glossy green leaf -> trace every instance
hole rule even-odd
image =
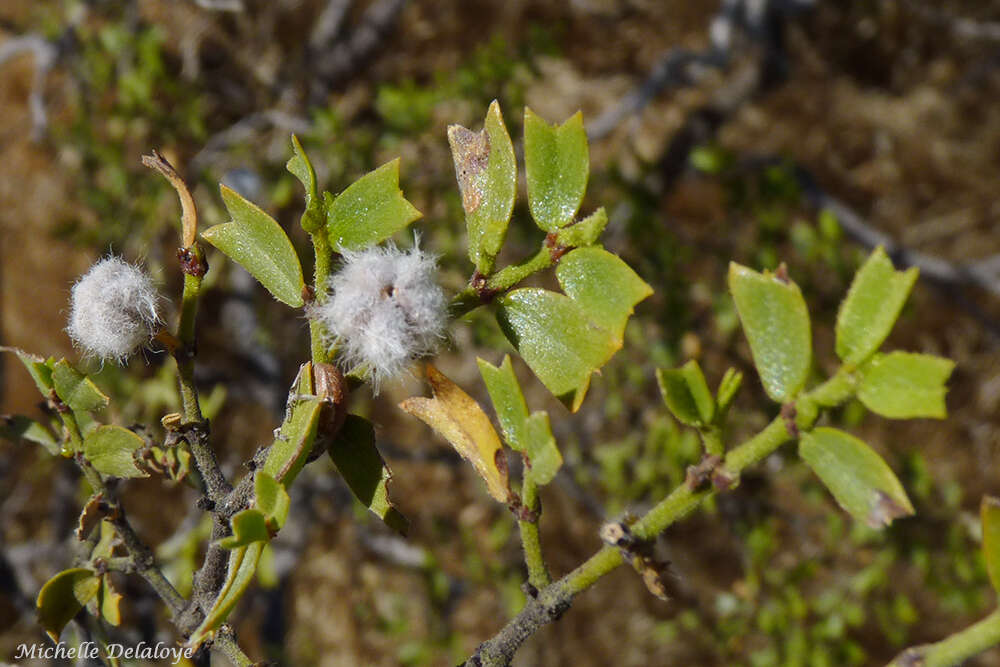
[[[97,595],[100,585],[100,581],[93,571],[83,568],[72,568],[58,573],[44,584],[37,598],[36,605],[39,621],[43,628],[53,641],[57,643],[64,627]]]
[[[285,524],[290,508],[290,498],[284,486],[263,470],[255,475],[255,507],[263,512],[271,529],[276,532]]]
[[[575,411],[579,408],[589,386],[591,374],[605,364],[622,345],[625,325],[636,304],[653,292],[620,258],[598,247],[576,249],[562,258],[556,273],[561,286],[568,296],[536,288],[526,288],[513,291],[498,299],[497,319],[506,336],[546,387]]]
[[[399,186],[399,160],[396,159],[363,176],[334,198],[327,193],[325,197],[329,242],[335,250],[359,250],[383,241],[422,216],[404,196]]]
[[[100,409],[108,405],[109,399],[90,379],[71,366],[64,358],[55,363],[52,369],[52,379],[57,396],[67,405],[75,411],[88,411]]]
[[[562,258],[556,271],[557,278],[564,292],[580,306],[587,317],[600,326],[611,332],[620,348],[622,342],[625,326],[634,306],[652,294],[653,290],[619,257],[597,246],[575,249]]]
[[[864,442],[848,434],[833,428],[822,427],[802,434],[799,447],[799,454],[828,488],[838,503],[856,519],[864,522],[874,528],[883,528],[897,518],[912,515],[914,510],[902,486],[892,471],[882,458]]]
[[[211,636],[226,619],[253,580],[259,558],[266,542],[257,541],[246,546],[233,549],[230,553],[226,580],[212,607],[199,627],[192,633],[185,646],[195,649]]]
[[[495,258],[504,242],[516,195],[517,183],[517,169],[513,145],[503,121],[498,102],[494,100],[489,107],[484,124],[484,130],[473,132],[459,125],[453,125],[448,128],[448,137],[467,223],[469,256],[479,272],[486,275],[492,271]]]
[[[287,487],[295,478],[312,451],[318,429],[323,401],[315,395],[313,388],[312,366],[311,361],[301,365],[291,393],[295,398],[263,465],[260,469]]]
[[[55,361],[51,358],[47,360],[17,348],[0,346],[0,352],[9,352],[15,354],[28,371],[43,397],[47,399],[54,388],[52,377],[52,369]]]
[[[61,453],[61,444],[46,427],[31,419],[23,416],[16,416],[0,415],[0,438],[16,441],[23,439],[43,446],[50,454],[57,455]]]
[[[222,539],[218,543],[222,549],[233,549],[246,547],[255,542],[268,542],[273,535],[268,525],[268,518],[261,509],[250,508],[236,514],[231,518],[232,535]]]
[[[318,195],[316,176],[314,169],[297,137],[293,134],[291,138],[294,156],[286,163],[287,170],[295,176],[303,185],[305,189],[305,200],[306,206],[301,221],[304,230],[311,234],[321,229],[325,221],[321,206],[321,200]]]
[[[671,412],[679,421],[690,426],[701,427],[710,425],[715,415],[715,403],[699,365],[696,360],[691,360],[679,369],[658,369],[656,373],[658,383],[666,405]]]
[[[983,539],[982,547],[987,570],[991,583],[995,591],[1000,592],[1000,498],[992,496],[984,496],[981,503],[981,515]]]
[[[292,307],[303,306],[303,290],[305,285],[300,261],[286,233],[274,219],[254,204],[224,185],[220,185],[221,196],[233,221],[213,226],[201,233],[202,237],[248,271],[278,300]]]
[[[526,455],[529,465],[525,471],[525,478],[529,477],[539,486],[549,483],[562,465],[562,458],[552,433],[547,413],[540,411],[530,414],[520,386],[515,375],[509,356],[505,356],[501,365],[496,367],[482,359],[477,359],[480,371],[488,390],[506,441],[511,448]]]
[[[88,433],[83,441],[83,453],[97,471],[104,474],[122,478],[147,477],[147,473],[137,467],[135,462],[134,453],[146,444],[139,435],[120,426],[110,425],[102,425]]]
[[[862,377],[857,396],[867,408],[885,417],[901,419],[924,417],[942,419],[946,417],[945,397],[947,390],[946,383],[954,367],[954,361],[936,356],[901,352],[894,352],[887,354],[876,354],[860,369]]]
[[[392,475],[376,447],[374,427],[368,420],[356,415],[348,415],[341,429],[329,448],[329,455],[357,499],[390,527],[405,536],[408,528],[408,521],[392,504],[388,488]]]
[[[808,311],[798,286],[781,275],[769,272],[760,273],[735,263],[731,263],[728,277],[729,287],[752,352],[755,365],[765,390],[772,400],[782,403],[790,402],[803,387],[809,374],[811,362],[811,335]]]
[[[526,108],[524,120],[524,148],[529,206],[532,217],[540,228],[548,232],[554,232],[572,222],[582,202],[589,174],[589,151],[581,113],[577,112],[560,126],[551,125]]]
[[[742,383],[743,373],[733,368],[728,368],[718,386],[716,397],[716,401],[718,413],[724,416],[727,412],[738,391]]]
[[[580,306],[567,296],[539,288],[526,288],[513,291],[498,299],[497,319],[506,336],[535,374],[552,393],[576,410],[586,395],[592,373],[606,363],[620,347],[620,343],[611,332],[596,325],[586,316]]]
[[[556,243],[561,246],[575,248],[585,247],[595,243],[603,232],[608,221],[606,210],[602,207],[586,218],[568,226],[564,227],[557,232]]]
[[[914,267],[902,272],[896,271],[882,247],[878,247],[858,271],[839,312],[836,327],[836,352],[845,363],[859,364],[876,352],[889,334],[920,272]]]

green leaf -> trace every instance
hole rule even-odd
[[[311,361],[301,365],[291,394],[296,397],[290,412],[280,428],[278,436],[273,443],[261,470],[287,487],[295,478],[312,451],[318,429],[323,401],[314,394]]]
[[[224,185],[220,185],[221,196],[233,221],[213,226],[202,233],[202,237],[248,271],[278,300],[292,307],[301,307],[304,302],[302,293],[305,285],[300,261],[286,233],[274,219],[254,204]]]
[[[311,234],[322,228],[324,221],[324,217],[321,208],[321,201],[318,195],[316,176],[314,169],[297,137],[293,134],[291,138],[294,155],[286,164],[287,170],[295,176],[303,185],[305,189],[305,200],[306,206],[301,221],[303,229]]]
[[[621,346],[612,333],[596,325],[585,315],[580,306],[567,296],[539,288],[525,288],[512,291],[498,299],[497,320],[506,336],[535,374],[552,393],[576,410],[586,395],[592,373],[606,363]]]
[[[388,488],[392,475],[376,447],[374,427],[371,422],[357,415],[348,415],[335,440],[330,444],[329,455],[357,499],[389,526],[404,536],[408,528],[408,521],[393,505],[388,492]]]
[[[715,415],[715,403],[700,367],[695,360],[691,360],[679,369],[658,369],[656,373],[659,386],[666,405],[673,415],[684,424],[696,427],[704,427],[710,425]]]
[[[448,126],[448,135],[467,224],[469,257],[481,274],[487,275],[492,271],[495,259],[504,241],[514,205],[517,186],[517,170],[513,145],[503,121],[498,102],[494,100],[489,107],[484,124],[484,130],[473,132],[459,125]]]
[[[98,614],[113,626],[119,626],[121,621],[120,610],[120,604],[122,597],[114,587],[109,574],[105,574],[100,579],[100,586],[96,601]]]
[[[257,541],[246,546],[237,548],[230,551],[226,580],[212,607],[199,627],[192,634],[184,646],[196,649],[223,623],[253,580],[259,558],[266,542]]]
[[[564,292],[581,306],[586,316],[605,329],[611,332],[620,347],[622,342],[625,326],[634,306],[652,294],[653,290],[619,257],[597,246],[575,249],[562,258],[556,271],[557,278]]]
[[[34,355],[17,348],[0,346],[0,352],[10,352],[15,354],[28,371],[40,392],[44,398],[48,399],[51,392],[54,388],[52,377],[52,370],[54,363],[53,359],[46,360],[41,357]]]
[[[97,595],[100,585],[100,581],[93,571],[83,568],[73,568],[58,573],[44,584],[38,596],[36,604],[39,621],[43,628],[53,641],[57,643],[64,627]]]
[[[139,435],[120,426],[104,425],[98,427],[86,435],[83,444],[83,453],[97,471],[104,474],[123,478],[148,477],[147,473],[137,467],[133,454],[145,444]]]
[[[800,456],[820,478],[840,505],[855,518],[874,528],[882,528],[890,524],[892,520],[913,514],[914,510],[902,486],[892,471],[882,458],[864,442],[837,429],[822,427],[801,435],[799,450]]]
[[[586,218],[563,228],[557,232],[556,242],[559,246],[578,248],[594,244],[606,227],[608,220],[605,209],[601,207]]]
[[[525,478],[530,477],[539,486],[549,483],[562,465],[562,458],[552,433],[547,413],[540,411],[530,414],[520,386],[514,373],[510,358],[506,354],[501,365],[496,367],[482,359],[477,359],[480,371],[488,390],[506,441],[511,448],[526,455],[530,465],[525,472]]]
[[[741,386],[743,377],[742,373],[733,368],[728,368],[721,381],[717,390],[716,399],[718,413],[724,416],[727,412],[738,391]]]
[[[981,515],[983,539],[982,547],[987,570],[991,583],[995,591],[1000,592],[1000,498],[992,496],[984,496],[981,503]]]
[[[61,453],[61,444],[52,434],[49,430],[39,423],[29,418],[21,416],[0,415],[0,437],[14,441],[23,439],[43,446],[50,454],[57,455]]]
[[[915,266],[904,272],[895,271],[891,261],[882,247],[878,247],[858,271],[839,312],[836,327],[836,352],[845,363],[860,364],[877,351],[889,334],[920,272]]]
[[[766,392],[772,400],[781,403],[790,402],[803,387],[809,374],[811,362],[811,335],[808,311],[798,286],[781,275],[781,270],[775,274],[768,272],[762,274],[735,263],[731,263],[728,280],[738,313],[749,342],[754,361]]]
[[[267,518],[267,522],[271,530],[276,533],[285,524],[290,508],[290,499],[285,487],[266,472],[260,471],[255,477],[255,506],[261,510]]]
[[[589,386],[591,374],[605,364],[622,345],[625,325],[636,304],[653,292],[620,258],[598,247],[576,249],[563,257],[556,274],[560,284],[568,296],[536,288],[526,288],[513,291],[498,299],[497,319],[506,336],[546,387],[575,411],[579,408]]]
[[[954,362],[948,359],[928,355],[900,352],[894,352],[887,354],[876,354],[860,369],[862,377],[857,396],[867,408],[884,417],[900,419],[924,417],[941,419],[946,417],[945,395],[947,391],[946,383],[954,367]]]
[[[57,396],[67,405],[75,411],[85,412],[102,408],[109,404],[109,399],[90,379],[72,367],[64,358],[55,363],[52,369],[52,379]]]
[[[404,197],[399,186],[399,160],[396,159],[361,177],[335,198],[326,193],[325,200],[329,241],[333,248],[339,250],[359,250],[385,240],[420,217],[421,213]]]
[[[586,187],[589,173],[589,156],[587,140],[581,113],[577,112],[560,126],[550,125],[526,107],[524,121],[524,151],[530,212],[537,225],[546,232],[554,232],[572,222],[581,204]]]
[[[221,539],[218,543],[222,549],[235,549],[249,546],[255,542],[268,542],[272,536],[272,532],[268,525],[268,518],[262,510],[255,508],[249,508],[234,515],[231,520],[233,535]]]

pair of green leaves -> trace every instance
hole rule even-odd
[[[496,256],[502,247],[510,220],[517,192],[517,166],[512,142],[503,121],[498,102],[493,100],[487,112],[483,130],[475,132],[458,125],[449,126],[448,134],[467,223],[469,256],[479,273],[486,275],[492,272]],[[524,119],[524,150],[530,212],[537,225],[546,232],[554,233],[571,225],[582,202],[589,174],[589,150],[581,113],[576,114],[559,126],[550,125],[527,108]],[[581,240],[590,233],[592,244],[607,221],[603,212],[575,233]],[[581,246],[586,243],[578,242],[563,245]]]
[[[872,412],[891,418],[944,417],[945,382],[953,369],[952,361],[927,355],[893,352],[885,355],[876,353],[889,334],[917,277],[917,268],[897,272],[882,248],[877,248],[859,270],[839,311],[836,326],[836,351],[848,371],[857,369],[858,397]],[[774,401],[784,403],[792,401],[804,387],[811,368],[812,354],[809,316],[800,289],[780,271],[759,273],[734,263],[729,270],[729,285],[765,390]]]
[[[844,363],[844,371],[854,378],[857,397],[869,410],[890,418],[945,417],[945,383],[955,365],[949,360],[926,355],[897,352],[882,354],[876,352],[888,336],[917,277],[917,269],[897,272],[882,248],[877,248],[858,272],[839,311],[836,327],[836,352]],[[774,401],[792,403],[803,390],[811,368],[811,337],[809,316],[798,287],[788,279],[783,268],[775,273],[759,273],[732,263],[728,281],[765,390]],[[911,514],[914,510],[900,483],[884,460],[863,441],[833,428],[817,428],[802,434],[799,446],[800,455],[824,483],[841,506],[858,519],[874,527],[886,526],[895,518]]]
[[[673,415],[683,424],[701,429],[719,425],[722,417],[726,414],[742,382],[742,374],[734,369],[728,369],[720,382],[715,398],[711,393],[701,369],[696,360],[691,360],[679,369],[657,369],[657,380],[666,405]]]
[[[49,397],[53,394],[74,413],[86,413],[102,409],[108,405],[109,399],[91,379],[76,369],[66,360],[44,359],[14,348],[1,348],[15,354],[29,372],[43,396]],[[135,455],[145,444],[142,438],[132,431],[116,425],[99,425],[83,434],[82,453],[96,470],[102,474],[124,478],[149,476],[136,464]],[[17,436],[41,444],[53,454],[64,453],[59,443],[55,441],[48,429],[27,417],[15,417],[3,422],[3,433],[9,436]]]
[[[306,210],[302,219],[303,226],[310,234],[322,230],[327,236],[332,247],[338,250],[359,250],[387,239],[420,217],[420,213],[404,197],[399,187],[399,160],[394,160],[361,177],[335,197],[328,192],[318,195],[315,172],[297,139],[292,137],[294,155],[289,161],[287,169],[302,182],[306,190]],[[305,283],[301,264],[289,238],[278,222],[257,206],[223,184],[220,193],[232,221],[211,227],[202,233],[202,237],[248,271],[278,300],[292,307],[303,307]]]
[[[36,608],[40,624],[53,641],[57,643],[64,627],[85,607],[89,607],[91,613],[104,619],[112,625],[118,626],[120,622],[120,602],[122,597],[113,586],[109,573],[98,574],[94,569],[81,567],[68,569],[58,573],[44,584],[36,600]],[[107,519],[100,522],[100,538],[91,555],[91,560],[112,558],[114,531]]]
[[[497,319],[504,333],[543,384],[575,412],[581,404],[589,386],[591,375],[607,362],[622,346],[625,326],[634,306],[651,294],[653,290],[620,258],[596,246],[575,249],[562,258],[556,271],[556,276],[564,294],[537,288],[525,288],[514,290],[498,299]]]

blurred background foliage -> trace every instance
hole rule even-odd
[[[1000,254],[1000,114],[1000,2],[979,0],[744,3],[767,9],[726,42],[728,61],[683,70],[629,113],[618,113],[680,48],[703,53],[724,42],[712,19],[740,3],[622,0],[474,2],[402,0],[6,0],[0,8],[0,343],[74,358],[63,324],[70,283],[98,256],[110,250],[147,263],[169,294],[179,295],[176,197],[162,179],[140,166],[139,156],[156,147],[181,169],[195,191],[203,226],[224,220],[217,184],[223,180],[277,216],[306,258],[300,185],[284,169],[292,131],[301,138],[325,187],[336,193],[364,172],[400,155],[403,192],[424,214],[421,243],[440,255],[444,286],[456,292],[468,279],[463,216],[444,130],[449,123],[478,127],[488,103],[497,97],[518,151],[524,104],[554,122],[581,108],[592,132],[590,185],[583,211],[606,205],[611,220],[604,241],[657,290],[628,325],[625,347],[602,372],[579,414],[571,415],[516,363],[532,409],[547,409],[568,465],[543,496],[542,540],[554,573],[563,574],[597,548],[600,521],[644,510],[678,484],[699,454],[697,438],[667,416],[653,372],[696,357],[713,386],[731,364],[749,378],[731,413],[731,441],[749,435],[774,415],[756,378],[724,280],[729,259],[764,269],[785,261],[812,309],[817,377],[833,366],[832,327],[839,301],[867,249],[827,210],[816,208],[817,191],[831,197],[904,247],[960,268]],[[956,359],[947,421],[886,422],[851,403],[828,420],[856,432],[885,456],[910,493],[918,514],[880,533],[850,521],[789,449],[772,456],[735,490],[669,530],[658,545],[676,574],[670,602],[657,601],[625,567],[580,597],[569,614],[528,642],[516,661],[522,665],[882,665],[905,645],[938,639],[982,616],[993,604],[979,550],[978,500],[998,490],[1000,289],[957,279],[920,281],[889,344]],[[264,562],[259,586],[233,617],[248,654],[295,665],[449,665],[463,659],[524,603],[516,525],[441,441],[394,406],[422,386],[412,378],[373,397],[361,391],[351,409],[376,421],[380,446],[394,470],[393,496],[413,524],[407,541],[395,537],[354,502],[326,459],[309,466],[293,491],[294,515]],[[200,321],[198,381],[211,405],[213,441],[231,475],[268,435],[281,414],[287,385],[307,351],[307,328],[221,255],[213,256]],[[31,608],[41,582],[69,563],[71,532],[84,492],[71,467],[21,442],[0,444],[0,659],[41,636]],[[182,589],[206,535],[191,489],[150,479],[122,485],[135,524]],[[106,364],[96,379],[114,398],[110,414],[119,424],[152,424],[177,406],[173,380],[163,354],[150,352],[123,369]],[[457,325],[438,365],[475,397],[486,399],[474,356],[498,363],[508,346],[489,316],[474,314]],[[140,582],[125,578],[122,641],[174,641],[162,610]],[[40,409],[26,373],[4,358],[1,413],[31,413]],[[522,193],[500,263],[517,261],[537,248],[541,235],[530,222]],[[974,664],[1000,665],[997,649]]]

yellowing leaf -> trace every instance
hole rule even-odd
[[[412,397],[399,404],[402,409],[425,422],[443,437],[465,458],[470,461],[485,481],[490,495],[501,502],[506,503],[510,494],[506,464],[500,440],[490,421],[477,402],[429,363],[426,370],[433,394],[432,398]]]

